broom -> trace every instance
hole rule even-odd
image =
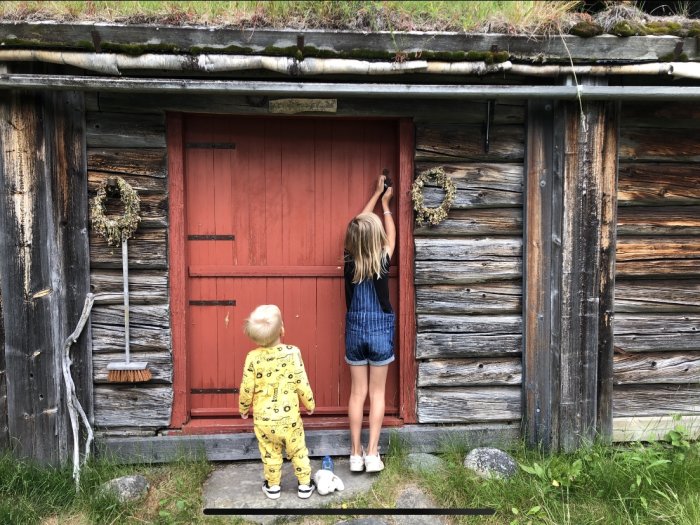
[[[152,374],[147,368],[147,362],[130,362],[129,322],[129,299],[128,276],[128,248],[127,239],[122,239],[122,259],[123,269],[124,295],[125,358],[125,362],[115,362],[107,364],[108,376],[108,381],[119,383],[146,382],[152,378]]]

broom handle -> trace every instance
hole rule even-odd
[[[130,348],[129,333],[129,297],[128,274],[128,246],[127,241],[125,238],[122,242],[122,262],[123,266],[124,306],[124,317],[125,339],[125,361],[128,365],[130,361],[129,346]]]

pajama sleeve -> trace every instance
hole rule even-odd
[[[297,366],[296,375],[300,380],[297,384],[297,393],[302,402],[307,410],[311,411],[315,409],[315,402],[305,369],[300,351],[297,347],[296,352],[296,360]]]
[[[250,352],[246,358],[241,385],[239,391],[239,411],[241,415],[245,415],[249,412],[253,397],[254,389],[255,377],[253,364],[253,360]]]

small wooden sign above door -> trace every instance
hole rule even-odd
[[[337,113],[337,99],[321,99],[299,98],[287,98],[283,99],[274,99],[269,101],[269,113],[286,114],[311,113]]]

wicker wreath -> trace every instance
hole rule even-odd
[[[455,199],[456,191],[455,185],[451,178],[445,174],[444,170],[440,167],[436,167],[422,172],[417,176],[412,186],[411,194],[416,214],[416,221],[419,226],[426,222],[430,225],[436,225],[446,219],[450,208]],[[434,182],[443,188],[445,194],[440,206],[433,208],[427,208],[424,203],[423,188],[425,184],[430,182]]]
[[[91,219],[93,228],[106,239],[108,246],[119,246],[122,241],[130,238],[137,228],[141,219],[140,214],[140,199],[135,189],[120,176],[113,179],[104,181],[99,188],[91,206]],[[114,185],[116,180],[116,189],[119,197],[124,207],[124,212],[122,216],[115,218],[106,216],[105,202],[108,196],[108,189]]]

